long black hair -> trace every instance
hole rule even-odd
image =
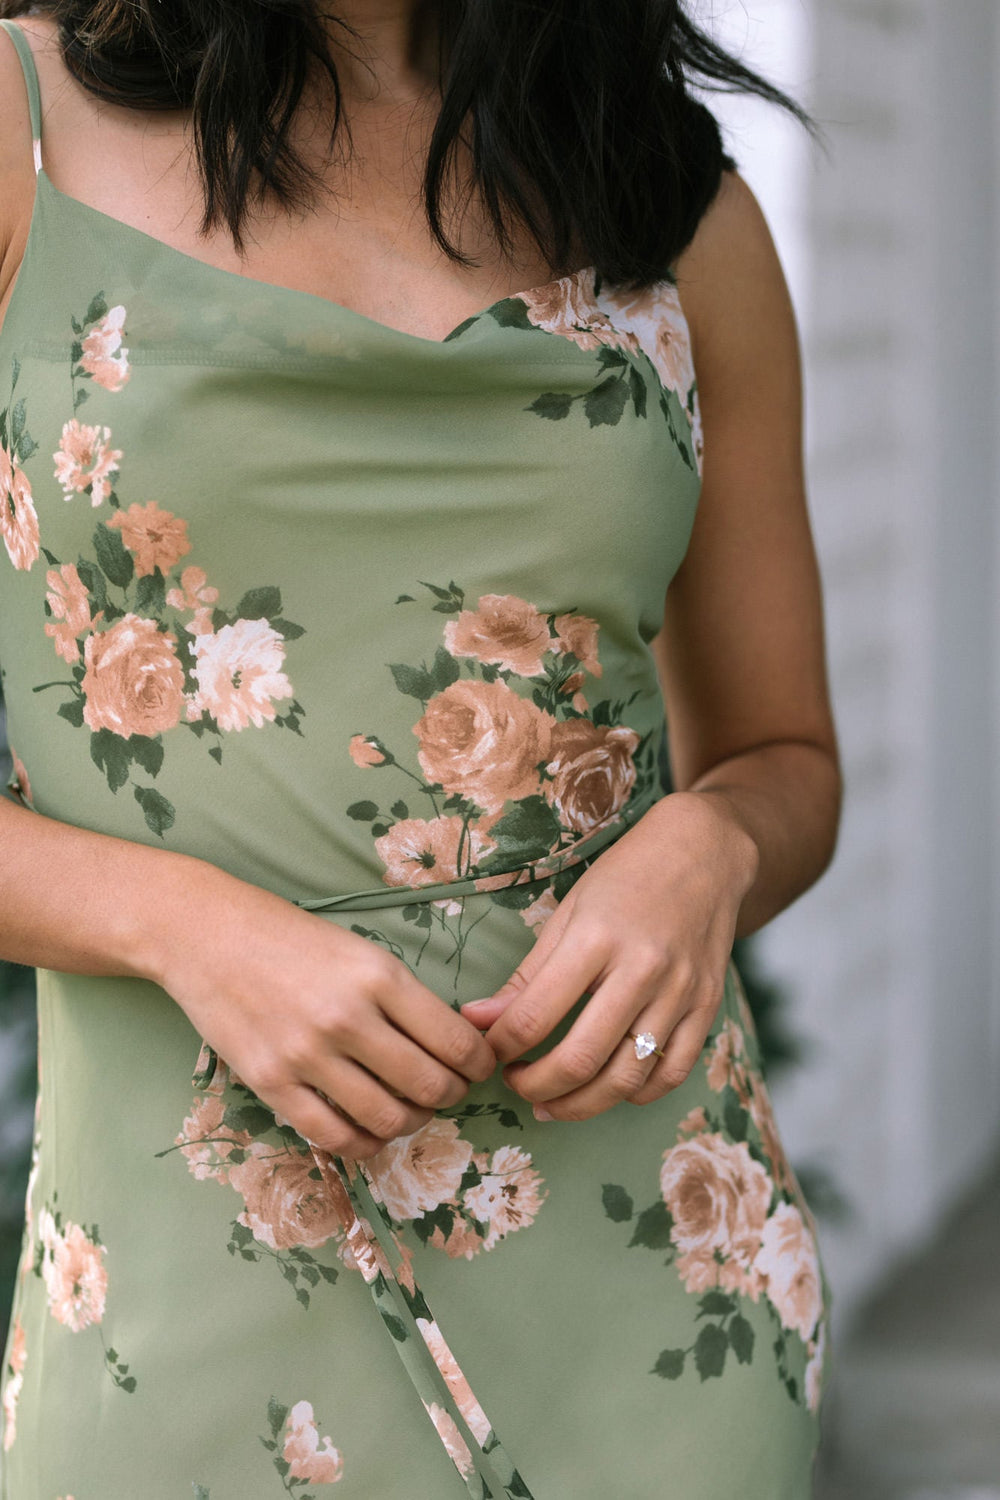
[[[445,224],[459,140],[470,143],[476,190],[503,252],[513,249],[512,225],[524,225],[554,271],[565,271],[574,245],[610,283],[640,287],[663,277],[691,240],[729,162],[714,115],[689,92],[691,83],[757,94],[812,126],[800,105],[731,56],[694,24],[678,0],[421,0],[424,14],[437,29],[440,106],[425,165],[423,192],[428,223],[442,250],[459,263],[474,263],[453,242]],[[290,127],[310,76],[326,76],[333,98],[331,145],[350,136],[330,41],[324,0],[15,0],[0,0],[0,16],[42,11],[57,21],[64,60],[77,79],[97,98],[136,109],[189,109],[204,191],[203,230],[225,224],[240,248],[251,205],[267,197],[294,208],[309,203],[320,181],[290,143]]]

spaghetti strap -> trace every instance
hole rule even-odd
[[[22,28],[14,22],[7,20],[0,20],[0,26],[8,33],[18,54],[25,80],[29,106],[29,111],[33,142],[34,163],[36,176],[42,168],[41,144],[41,97],[38,75],[33,55]]]

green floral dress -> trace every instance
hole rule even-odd
[[[18,795],[45,816],[209,860],[387,948],[452,1004],[492,993],[511,974],[574,879],[658,797],[663,707],[649,645],[662,620],[665,589],[685,553],[699,492],[700,432],[688,333],[673,283],[625,296],[584,271],[487,307],[439,342],[406,335],[328,301],[216,270],[59,193],[40,169],[27,254],[0,339],[0,648]],[[776,1133],[752,1019],[731,967],[714,1027],[692,1076],[652,1108],[620,1107],[582,1125],[541,1124],[497,1076],[371,1161],[353,1164],[311,1148],[211,1052],[170,997],[150,983],[41,972],[38,1130],[14,1316],[2,1367],[2,1500],[257,1500],[338,1492],[362,1500],[599,1500],[669,1494],[689,1500],[805,1500],[817,1439],[829,1298],[810,1216]],[[7,25],[25,63],[36,137],[41,136],[37,83],[20,31]]]

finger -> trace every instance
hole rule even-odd
[[[380,1019],[379,1023],[357,1038],[352,1053],[355,1060],[399,1095],[416,1106],[431,1111],[448,1108],[460,1102],[468,1092],[469,1080],[446,1066],[387,1021]]]
[[[621,1047],[625,1032],[640,1029],[634,1019],[646,1010],[655,993],[652,984],[620,969],[593,990],[591,997],[564,1037],[543,1056],[533,1062],[512,1064],[505,1069],[504,1078],[510,1087],[532,1102],[543,1103],[581,1089],[598,1076]],[[626,1081],[634,1090],[644,1082],[651,1065],[647,1061],[640,1066],[635,1058],[633,1043],[628,1041],[632,1066],[628,1067]]]
[[[352,1060],[343,1058],[324,1059],[321,1066],[306,1081],[338,1110],[375,1139],[388,1140],[415,1133],[432,1118],[433,1112],[391,1092],[382,1081]]]
[[[610,952],[603,942],[592,935],[573,940],[568,931],[535,973],[525,980],[523,964],[507,982],[518,992],[485,1037],[501,1062],[510,1062],[542,1043],[576,1003],[600,982]]]
[[[468,1002],[461,1007],[461,1012],[479,1028],[487,1029],[493,1025],[521,992],[527,982],[535,976],[557,944],[566,926],[572,911],[572,891],[557,906],[555,911],[546,921],[533,946],[513,975],[492,996]]]
[[[317,1146],[331,1155],[360,1159],[374,1155],[385,1146],[385,1141],[360,1128],[327,1102],[312,1088],[305,1084],[290,1084],[260,1096],[298,1132],[309,1144]]]
[[[470,1021],[455,1011],[418,981],[404,968],[401,976],[377,998],[384,1015],[428,1054],[467,1079],[482,1082],[491,1076],[496,1067],[496,1056],[491,1046]]]
[[[700,1059],[715,1016],[717,1007],[698,1007],[685,1015],[671,1033],[663,1050],[664,1056],[655,1058],[655,1065],[643,1085],[631,1101],[638,1105],[652,1103],[685,1082]]]

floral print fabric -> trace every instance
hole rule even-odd
[[[693,523],[702,453],[697,388],[677,287],[668,279],[628,297],[584,272],[493,305],[438,343],[408,339],[328,304],[202,267],[56,193],[42,173],[29,252],[0,339],[0,647],[19,801],[51,817],[209,861],[387,949],[453,1006],[493,991],[511,975],[576,879],[659,796],[663,708],[649,647]],[[139,981],[42,974],[38,1132],[14,1319],[0,1370],[1,1500],[321,1495],[406,1500],[595,1497],[658,1491],[665,1471],[685,1500],[718,1500],[736,1472],[746,1500],[806,1493],[825,1374],[828,1297],[811,1217],[781,1147],[750,1021],[731,972],[716,1024],[691,1079],[650,1110],[617,1110],[580,1128],[541,1124],[497,1076],[367,1163],[338,1160],[309,1145],[209,1051],[167,994]]]

